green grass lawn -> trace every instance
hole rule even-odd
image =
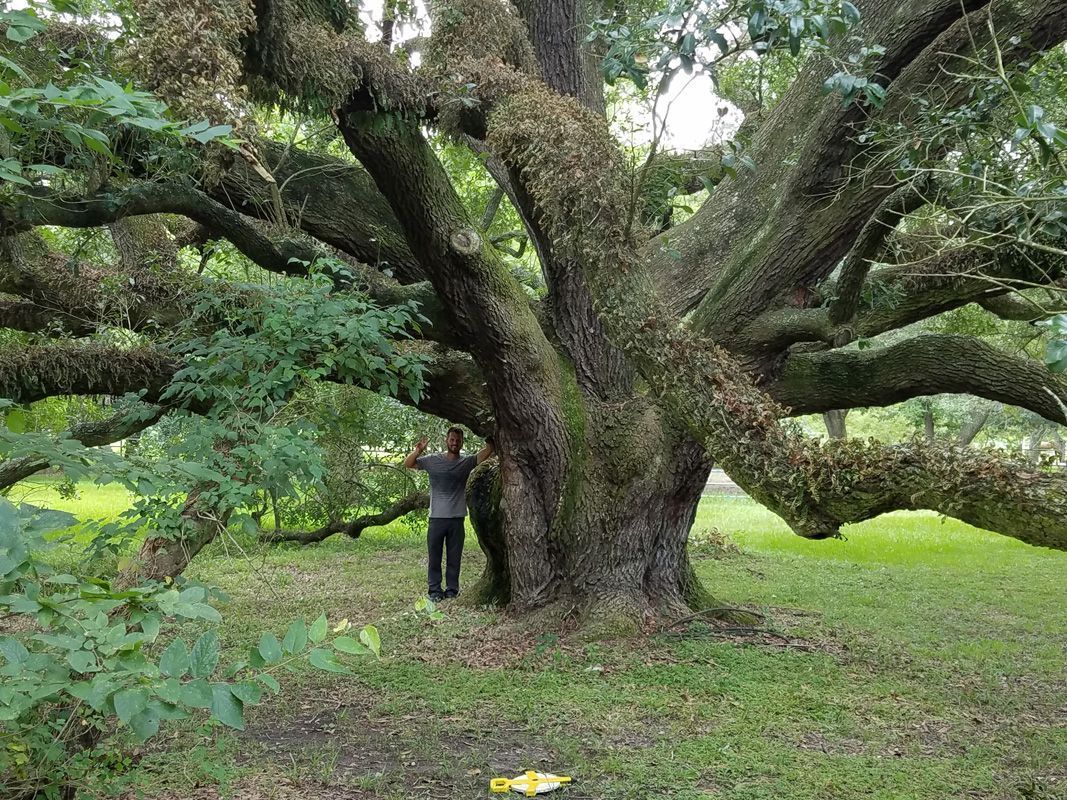
[[[218,542],[194,561],[188,576],[220,586],[229,596],[219,633],[234,653],[300,615],[375,623],[383,637],[383,659],[359,663],[356,678],[301,671],[287,678],[280,697],[253,710],[245,733],[184,727],[151,743],[130,773],[131,793],[153,798],[216,797],[255,798],[470,798],[488,796],[488,778],[534,768],[574,776],[561,798],[792,799],[869,798],[1015,798],[1029,800],[1067,797],[1067,554],[1042,550],[927,514],[900,513],[849,528],[843,541],[810,542],[791,535],[779,520],[745,498],[715,497],[703,500],[693,534],[696,569],[716,597],[764,612],[782,638],[762,636],[757,643],[700,635],[593,643],[561,640],[505,619],[496,611],[444,604],[444,620],[435,622],[411,610],[424,588],[424,538],[400,524],[302,549]],[[118,513],[126,498],[92,489],[66,508],[84,515]],[[483,562],[475,541],[468,536],[463,577],[473,581]],[[738,553],[707,545],[713,527],[738,545]],[[31,501],[45,503],[46,484]]]

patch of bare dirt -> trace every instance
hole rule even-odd
[[[234,796],[254,798],[368,798],[404,797],[428,800],[477,797],[486,794],[490,777],[519,774],[526,769],[545,771],[562,769],[555,751],[523,729],[494,725],[494,720],[481,720],[477,731],[469,729],[470,720],[432,718],[421,714],[387,717],[376,716],[365,703],[351,703],[301,713],[289,719],[261,719],[243,737],[249,746],[239,759],[247,766],[287,765],[286,774],[298,776],[287,794],[253,794],[247,786]],[[316,787],[327,787],[331,793],[317,793]]]

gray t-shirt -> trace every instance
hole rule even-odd
[[[466,484],[470,474],[477,464],[477,457],[473,455],[451,459],[442,454],[431,454],[419,457],[416,461],[417,467],[428,473],[430,486],[430,518],[461,518],[466,516],[467,511],[465,499]]]

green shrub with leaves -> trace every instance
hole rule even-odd
[[[323,614],[309,626],[302,618],[293,622],[282,639],[267,631],[240,661],[222,665],[220,640],[212,629],[205,630],[193,643],[176,636],[163,646],[167,631],[182,622],[218,623],[222,618],[209,601],[211,593],[204,585],[151,583],[119,591],[100,578],[54,572],[34,554],[49,546],[44,535],[76,522],[70,514],[0,501],[0,622],[6,632],[0,636],[0,784],[14,797],[67,798],[105,780],[115,750],[128,736],[143,741],[155,736],[165,722],[201,716],[231,728],[244,729],[244,708],[281,689],[276,674],[305,663],[328,672],[349,673],[341,655],[380,656],[378,630],[368,624],[353,638],[347,619],[330,628]]]

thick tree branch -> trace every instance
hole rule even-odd
[[[867,276],[873,263],[882,252],[886,241],[896,228],[902,218],[927,203],[926,186],[909,185],[900,189],[888,198],[864,227],[851,251],[843,262],[836,285],[836,296],[829,305],[828,313],[831,324],[839,325],[850,320],[855,314]]]
[[[1067,287],[1062,279],[1057,281],[1055,287],[1048,290],[1034,290],[1002,295],[980,297],[977,301],[980,306],[1001,319],[1015,321],[1034,322],[1046,319],[1053,315],[1067,313]]]
[[[256,144],[279,186],[288,217],[304,232],[378,270],[389,270],[402,284],[425,280],[425,272],[409,248],[399,223],[369,174],[360,165],[260,139]],[[259,174],[246,165],[239,162],[224,175],[222,183],[211,192],[215,200],[243,213],[268,220],[273,219],[269,187]]]
[[[379,513],[362,515],[348,522],[335,521],[313,531],[304,531],[280,529],[276,530],[261,530],[259,536],[262,541],[274,543],[289,542],[297,542],[301,544],[308,544],[320,542],[337,533],[342,533],[351,538],[359,538],[366,528],[386,525],[402,516],[416,510],[429,507],[429,492],[415,492],[403,498]]]
[[[689,273],[660,280],[673,307],[685,309],[706,292],[693,318],[696,325],[725,344],[754,313],[799,300],[816,285],[849,253],[864,225],[896,185],[888,163],[877,167],[860,160],[874,148],[855,134],[867,124],[859,107],[841,108],[840,99],[822,96],[821,82],[836,68],[817,60],[798,79],[755,136],[748,152],[761,169],[720,185],[701,211],[669,233],[670,247],[654,242],[648,252],[666,274]],[[941,75],[962,54],[987,45],[989,37],[983,10],[953,24],[963,14],[985,5],[981,2],[891,3],[875,0],[862,4],[865,39],[887,47],[880,73],[890,79],[886,108],[879,113],[902,124],[920,112],[913,96],[933,92],[944,102]],[[990,7],[1005,58],[1018,61],[1067,37],[1067,0],[1021,6],[1008,0],[995,0]],[[799,163],[787,169],[776,168],[784,153],[798,153]],[[864,166],[863,180],[849,180],[849,171]],[[672,267],[668,253],[682,254]],[[811,120],[798,134],[798,121]]]
[[[94,331],[96,326],[77,318],[27,300],[8,300],[0,299],[0,327],[27,332],[40,332],[56,329],[67,331],[76,336],[84,336]]]
[[[292,239],[272,240],[246,218],[212,199],[202,192],[181,181],[136,184],[120,191],[73,199],[45,194],[18,194],[0,208],[0,233],[12,233],[25,231],[41,225],[54,225],[72,228],[96,227],[121,220],[127,217],[161,213],[182,214],[224,235],[243,253],[262,267],[272,271],[297,275],[306,274],[306,267],[299,262],[312,262],[318,253],[310,244]]]
[[[872,337],[974,302],[982,304],[995,303],[1013,290],[1035,286],[1053,286],[1064,277],[1067,261],[1053,254],[1019,250],[1011,245],[991,250],[971,247],[948,251],[936,257],[915,263],[882,268],[872,272],[865,290],[869,299],[867,305],[858,310],[853,323],[856,337]],[[1037,308],[1031,305],[1031,315],[1036,315]]]
[[[409,398],[401,397],[401,402],[412,405],[427,413],[465,426],[482,437],[492,434],[495,429],[494,415],[484,377],[468,354],[455,351],[435,350],[433,362],[424,374],[424,390],[419,402],[413,404]]]
[[[148,347],[125,349],[101,344],[57,341],[46,346],[34,346],[7,349],[0,357],[0,396],[21,404],[30,403],[55,395],[119,395],[146,390],[145,401],[157,400],[178,369],[178,364],[167,355]]]
[[[780,376],[766,387],[771,396],[797,414],[820,413],[835,409],[891,405],[913,397],[946,393],[972,395],[1029,409],[1054,422],[1067,425],[1064,409],[1067,400],[1067,383],[1036,361],[1006,353],[974,337],[948,334],[924,334],[887,347],[869,350],[837,350],[815,353],[796,353],[789,356]]]
[[[259,224],[221,204],[197,189],[178,182],[140,184],[117,192],[76,199],[47,196],[20,195],[0,208],[0,229],[12,233],[43,225],[57,225],[76,228],[93,227],[141,215],[167,212],[181,214],[200,223],[233,243],[243,254],[268,271],[291,275],[307,275],[307,265],[328,254],[324,249],[301,239],[271,237]],[[402,285],[360,262],[348,261],[356,283],[381,305],[395,305],[415,300],[427,321],[421,325],[418,336],[456,346],[456,341],[445,321],[441,303],[428,282]],[[6,276],[11,283],[5,284],[0,274],[0,290],[19,294],[42,302],[61,303],[65,299],[50,286],[24,286],[30,273],[24,270],[16,277]],[[149,319],[163,319],[176,312],[172,297],[144,308],[130,324],[135,330]],[[100,304],[94,303],[84,308],[63,310],[87,320],[95,319],[89,313]],[[174,283],[176,276],[169,274],[155,280]],[[144,279],[153,280],[153,273],[141,272]],[[100,288],[89,283],[89,290]]]
[[[1064,259],[1050,253],[1022,251],[1010,245],[991,250],[973,246],[948,251],[915,263],[881,267],[870,273],[862,290],[864,296],[850,319],[835,324],[831,318],[835,298],[841,297],[837,283],[828,283],[819,289],[831,298],[827,307],[773,309],[756,317],[734,341],[737,351],[757,357],[776,354],[794,343],[819,341],[837,348],[860,338],[870,338],[975,302],[1007,319],[1033,320],[1047,317],[1064,304],[1062,296],[1043,303],[1037,297],[1011,296],[1010,292],[1044,285],[1057,292],[1067,266]]]
[[[523,291],[471,220],[441,165],[416,126],[398,120],[386,128],[373,125],[364,112],[350,111],[341,118],[341,130],[351,150],[368,168],[403,226],[410,246],[424,266],[436,291],[443,299],[453,327],[483,373],[499,425],[521,437],[521,445],[543,453],[547,463],[567,462],[565,425],[560,407],[563,395],[558,359],[532,311]],[[560,487],[544,487],[541,500],[547,514],[554,509]]]
[[[96,447],[112,444],[144,430],[157,422],[170,409],[163,406],[157,406],[150,415],[131,415],[127,412],[119,412],[104,420],[81,423],[74,426],[66,433],[64,438],[79,442],[86,447]],[[30,455],[8,460],[0,461],[0,489],[4,489],[50,466],[49,460],[43,457]]]

